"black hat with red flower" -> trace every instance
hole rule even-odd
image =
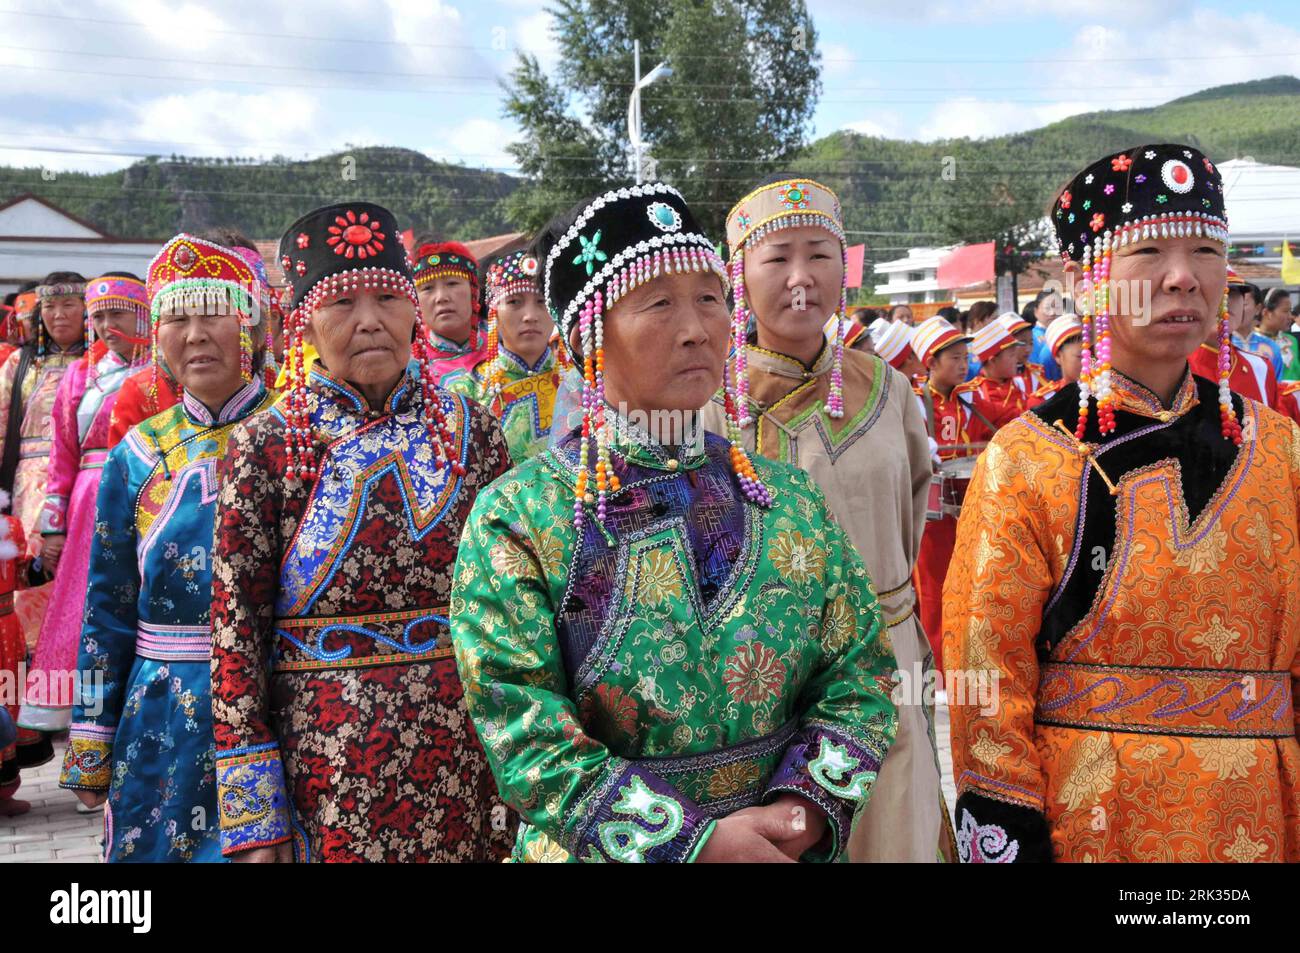
[[[290,287],[292,309],[306,307],[307,312],[314,310],[314,305],[334,293],[369,286],[410,286],[410,297],[415,297],[412,273],[395,218],[389,210],[371,203],[347,202],[316,209],[296,221],[282,237],[279,248],[280,263]]]
[[[1081,262],[1087,249],[1094,261],[1107,238],[1115,247],[1148,238],[1205,237],[1227,244],[1228,232],[1221,175],[1211,161],[1194,147],[1178,144],[1151,144],[1108,155],[1078,173],[1056,199],[1052,213],[1058,248],[1063,258]]]

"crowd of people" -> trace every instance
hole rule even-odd
[[[1164,143],[1102,157],[1064,185],[1051,212],[1069,292],[1038,295],[1020,314],[983,301],[914,322],[911,309],[848,314],[843,209],[831,188],[797,175],[772,176],[738,199],[726,220],[725,261],[678,190],[657,182],[610,190],[560,214],[536,235],[476,260],[465,245],[427,235],[406,249],[391,211],[359,200],[317,208],[288,227],[278,247],[279,288],[252,242],[231,227],[173,237],[141,275],[52,273],[10,301],[0,375],[0,485],[9,495],[0,533],[0,672],[21,689],[0,708],[0,814],[22,814],[21,771],[54,758],[54,740],[68,733],[60,783],[103,819],[107,861],[370,862],[435,861],[1300,861],[1300,764],[1294,684],[1300,673],[1300,353],[1285,289],[1262,295],[1227,267],[1228,229],[1217,168],[1194,148]],[[957,803],[946,804],[935,730],[935,703],[949,707]]]

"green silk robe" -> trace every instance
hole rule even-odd
[[[770,509],[745,498],[729,465],[727,442],[709,434],[674,455],[626,420],[615,417],[611,458],[623,488],[611,496],[603,528],[590,505],[581,535],[575,530],[573,507],[578,444],[574,434],[507,474],[478,495],[461,542],[452,597],[452,636],[469,710],[504,798],[524,818],[513,856],[526,861],[693,861],[720,817],[793,791],[818,805],[829,817],[829,838],[803,858],[824,861],[840,857],[896,730],[891,653],[881,644],[882,615],[862,561],[828,511],[823,495],[807,475],[789,465],[756,458],[754,468],[775,496]]]

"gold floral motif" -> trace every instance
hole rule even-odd
[[[992,543],[989,532],[985,529],[981,534],[971,557],[976,566],[988,566],[995,565],[1005,559],[1005,555],[1001,549]]]
[[[1118,765],[1116,755],[1108,736],[1101,734],[1087,734],[1071,746],[1062,759],[1063,782],[1057,796],[1058,801],[1073,811],[1086,804],[1096,804],[1102,795],[1113,788]]]
[[[708,795],[712,798],[719,799],[752,790],[760,780],[759,766],[754,761],[741,761],[721,766],[710,774],[707,786]]]
[[[1174,560],[1177,565],[1191,573],[1212,573],[1217,572],[1222,562],[1226,557],[1227,535],[1223,527],[1217,523],[1196,542],[1189,546],[1175,549]]]
[[[1267,846],[1263,842],[1251,840],[1244,825],[1238,825],[1235,829],[1235,839],[1224,851],[1226,858],[1232,862],[1243,863],[1252,863],[1256,861],[1267,852]]]
[[[1215,663],[1219,664],[1223,663],[1227,655],[1227,649],[1239,639],[1239,633],[1223,625],[1221,617],[1215,613],[1208,628],[1192,637],[1191,642],[1209,650]]]
[[[823,651],[834,655],[847,646],[855,630],[856,617],[847,597],[839,596],[829,603],[825,611],[821,632]],[[888,630],[882,630],[882,638]]]
[[[541,530],[533,538],[533,547],[545,577],[552,578],[559,573],[562,567],[564,557],[563,544],[554,534],[546,530]]]
[[[1220,738],[1203,738],[1190,741],[1190,748],[1200,760],[1202,770],[1217,773],[1219,780],[1244,779],[1249,777],[1250,769],[1256,767],[1257,759],[1253,741],[1246,739]]]
[[[525,856],[527,861],[531,863],[565,863],[569,861],[570,855],[565,849],[545,834],[535,831],[525,847]]]
[[[814,540],[809,539],[797,531],[785,531],[777,534],[770,545],[768,555],[778,572],[795,583],[804,583],[821,574],[825,561],[825,553],[818,549]]]
[[[1013,750],[1011,746],[995,741],[986,730],[981,730],[977,739],[970,749],[971,754],[981,762],[990,767],[995,767],[999,761]]]
[[[490,559],[493,570],[499,574],[515,579],[532,578],[536,576],[536,566],[532,553],[513,537],[503,536],[495,541],[490,550]]]
[[[668,552],[661,549],[650,552],[640,566],[637,599],[650,607],[657,607],[665,601],[681,598],[683,591],[682,585],[675,562]]]
[[[1048,461],[1035,459],[1023,452],[1009,451],[995,441],[985,450],[985,488],[988,493],[999,493],[1012,482],[1013,477],[1019,474],[1031,486],[1037,482],[1040,474],[1048,465]]]
[[[1265,513],[1258,510],[1252,510],[1246,529],[1246,536],[1253,541],[1265,562],[1272,562],[1274,552],[1274,544],[1282,542],[1282,538],[1278,533],[1274,532]]]
[[[972,616],[969,620],[963,646],[964,666],[968,671],[991,671],[998,667],[993,659],[997,644],[990,622],[984,616]]]
[[[1134,761],[1152,763],[1167,757],[1167,748],[1161,743],[1155,742],[1151,742],[1143,745],[1131,754]]]

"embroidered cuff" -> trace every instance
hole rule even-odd
[[[104,727],[92,724],[74,723],[70,728],[68,745],[59,781],[59,787],[71,790],[108,791],[112,776],[112,750],[116,727]]]
[[[41,535],[60,535],[66,533],[66,512],[68,501],[66,497],[51,495],[46,497],[38,522],[38,530]]]
[[[959,860],[964,863],[1018,863],[1051,862],[1053,858],[1048,824],[1042,812],[1029,807],[967,791],[958,797],[955,811],[959,825],[956,837]]]
[[[289,802],[278,745],[273,742],[219,753],[216,762],[217,789],[220,818],[222,854],[228,855],[256,848],[288,842],[291,837]]]
[[[879,770],[882,758],[853,740],[822,725],[809,725],[802,729],[791,741],[764,794],[764,804],[771,801],[781,792],[793,792],[806,798],[825,810],[832,836],[829,850],[823,853],[808,852],[802,859],[822,862],[836,860],[846,847],[855,811],[865,802]]]
[[[657,776],[624,759],[612,759],[605,774],[574,809],[562,835],[565,847],[578,859],[585,862],[693,862],[716,824],[695,804]]]

